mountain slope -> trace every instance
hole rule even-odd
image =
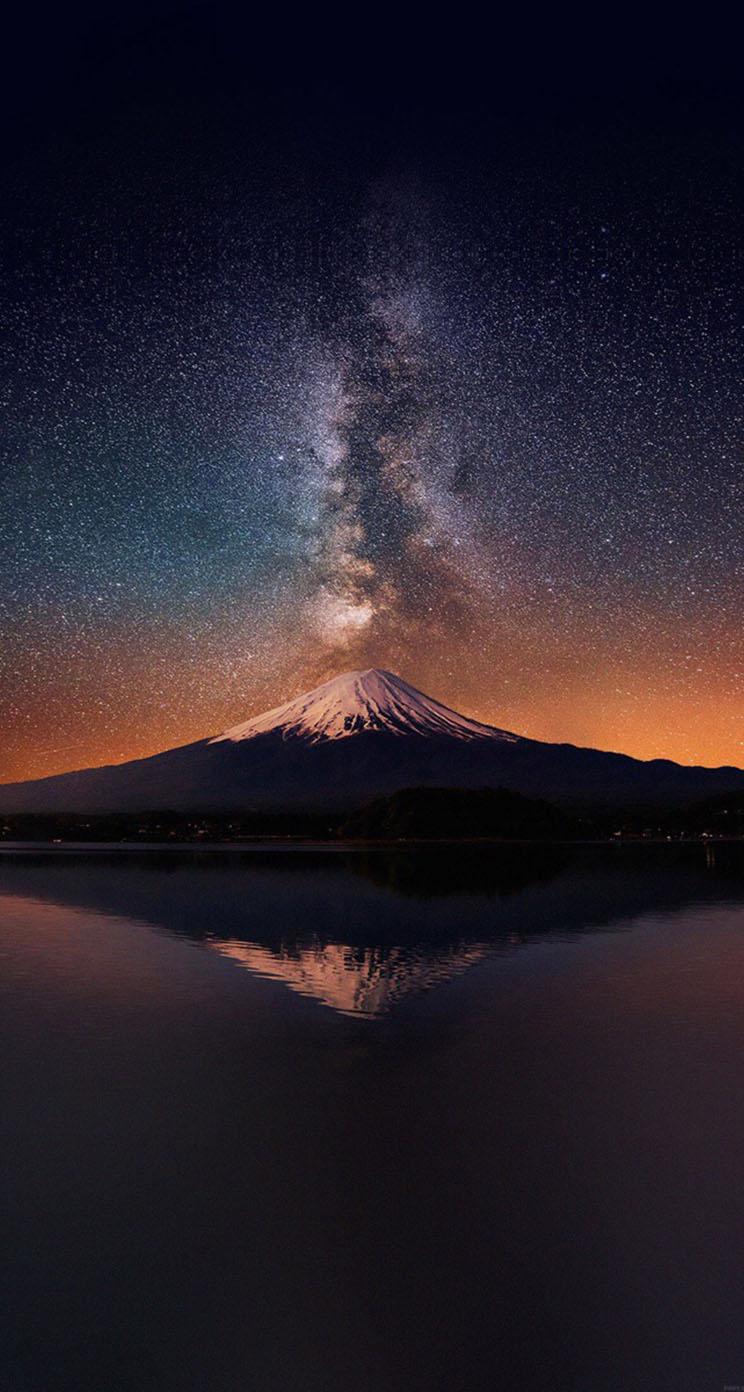
[[[0,812],[92,812],[157,810],[230,810],[272,808],[351,808],[400,789],[420,787],[508,788],[533,797],[601,803],[628,801],[686,801],[744,788],[744,770],[730,768],[710,769],[682,766],[666,760],[640,761],[624,755],[530,740],[464,717],[426,696],[389,672],[375,670],[347,673],[298,698],[220,734],[149,758],[0,787]]]

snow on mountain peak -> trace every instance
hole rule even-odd
[[[278,733],[284,738],[300,738],[309,743],[345,738],[364,731],[383,730],[398,735],[410,734],[447,736],[463,740],[484,739],[517,740],[516,736],[463,716],[420,692],[396,675],[382,669],[367,669],[341,674],[313,690],[225,731],[210,742],[247,740],[266,733]]]

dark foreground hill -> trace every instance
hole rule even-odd
[[[578,821],[564,810],[542,800],[529,799],[511,790],[486,788],[474,790],[442,788],[414,788],[402,790],[373,802],[353,814],[340,828],[340,836],[367,839],[543,839],[577,835]]]
[[[671,839],[704,838],[744,842],[744,791],[686,804],[585,805],[573,808],[530,799],[507,789],[439,789],[426,787],[401,790],[358,808],[322,812],[297,809],[287,811],[199,812],[176,811],[73,813],[7,813],[0,816],[0,845],[16,842],[112,843],[177,845],[279,841],[297,842],[392,841],[582,841],[615,838]]]

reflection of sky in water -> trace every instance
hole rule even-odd
[[[69,863],[0,861],[0,1064],[10,1195],[4,1244],[6,1323],[19,1333],[3,1364],[4,1387],[58,1391],[236,1392],[341,1392],[592,1388],[593,1392],[721,1387],[744,1365],[741,1164],[744,1141],[744,883],[694,854],[688,863],[669,855],[639,871],[637,857],[578,857],[550,879],[475,883],[478,873],[417,876],[414,859],[374,862],[373,878],[342,863],[286,857],[273,868],[203,858]]]

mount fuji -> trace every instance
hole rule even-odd
[[[352,808],[380,796],[411,787],[507,788],[532,797],[587,803],[689,801],[719,793],[744,790],[744,769],[690,767],[662,759],[643,761],[620,754],[529,739],[464,716],[419,691],[391,672],[374,669],[345,673],[315,689],[219,734],[144,759],[0,786],[0,813],[84,813],[166,811],[218,811]]]

